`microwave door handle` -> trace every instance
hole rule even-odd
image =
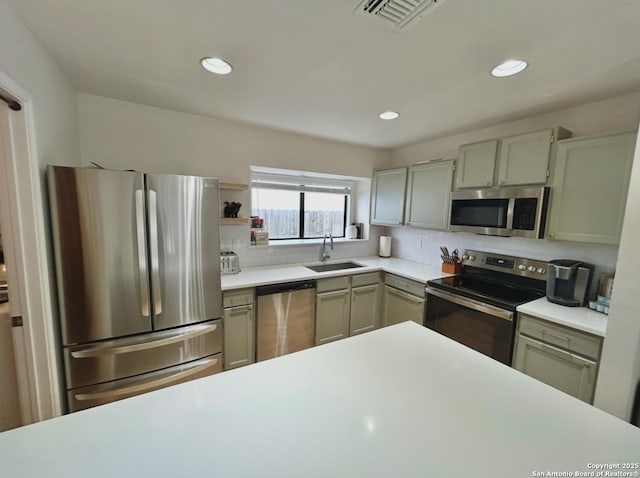
[[[513,228],[514,211],[515,207],[515,197],[514,199],[513,197],[509,199],[507,213],[506,229],[508,230],[512,230]]]
[[[136,223],[136,231],[138,263],[139,279],[140,294],[141,312],[143,317],[149,317],[150,313],[147,261],[144,212],[144,201],[143,190],[135,190],[135,197]]]
[[[157,205],[156,192],[152,190],[148,190],[149,212],[149,227],[151,270],[151,281],[154,304],[154,315],[160,315],[162,312],[162,300],[160,282],[159,262],[158,243],[158,228]]]

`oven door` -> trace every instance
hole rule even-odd
[[[510,366],[512,359],[514,332],[514,312],[497,307],[469,298],[430,287],[426,287],[427,301],[425,326],[458,342]]]

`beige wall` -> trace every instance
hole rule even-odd
[[[249,178],[249,165],[259,165],[277,168],[296,169],[354,176],[370,177],[374,167],[379,167],[387,163],[390,155],[386,150],[353,145],[253,126],[223,119],[178,112],[85,94],[78,94],[82,162],[94,161],[108,168],[138,169],[146,171],[215,176],[226,182],[247,182]]]
[[[508,136],[555,126],[562,126],[573,132],[573,137],[591,136],[637,129],[640,118],[640,91],[634,93],[589,103],[515,121],[500,124],[490,127],[461,133],[437,139],[420,142],[391,150],[391,161],[393,165],[404,165],[427,160],[452,158],[457,157],[458,146],[464,144],[500,137]]]
[[[245,183],[249,182],[249,166],[254,165],[370,178],[374,168],[385,166],[389,160],[389,151],[349,144],[243,124],[223,119],[184,113],[85,94],[78,94],[82,162],[87,165],[92,161],[108,168],[121,169],[134,169],[150,172],[188,174],[218,177],[221,181]],[[310,244],[285,247],[249,248],[249,226],[221,226],[221,249],[227,250],[233,249],[239,254],[242,267],[317,260],[319,245]],[[368,234],[370,241],[355,243],[340,243],[332,253],[333,258],[373,255],[379,231],[372,227]],[[359,198],[365,197],[365,202],[357,202],[352,221],[367,222],[369,186],[367,181],[358,184]],[[242,202],[241,216],[249,216],[249,192],[235,193],[221,191],[222,200],[236,200]]]
[[[48,163],[67,164],[79,164],[79,146],[77,126],[77,107],[75,90],[69,81],[17,17],[5,0],[0,0],[0,71],[10,78],[31,97],[33,107],[38,160],[42,167]]]

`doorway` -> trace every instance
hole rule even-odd
[[[0,226],[2,233],[2,247],[9,291],[9,319],[2,322],[2,336],[0,340],[0,367],[6,366],[6,372],[0,371],[0,380],[6,380],[8,390],[17,391],[20,413],[19,426],[62,415],[61,375],[57,351],[52,289],[52,278],[49,264],[44,200],[45,194],[43,176],[40,169],[34,131],[33,103],[30,96],[10,78],[0,71],[0,95],[16,100],[22,108],[9,109],[4,101],[0,101]],[[8,414],[6,427],[12,427],[17,423],[13,406]],[[0,382],[0,409],[5,407],[5,393]],[[13,366],[9,367],[10,357],[13,357]],[[11,381],[15,378],[17,386]]]

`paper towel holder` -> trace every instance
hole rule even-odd
[[[391,257],[391,248],[392,236],[380,236],[379,245],[379,251],[378,255],[383,258],[387,258]]]

